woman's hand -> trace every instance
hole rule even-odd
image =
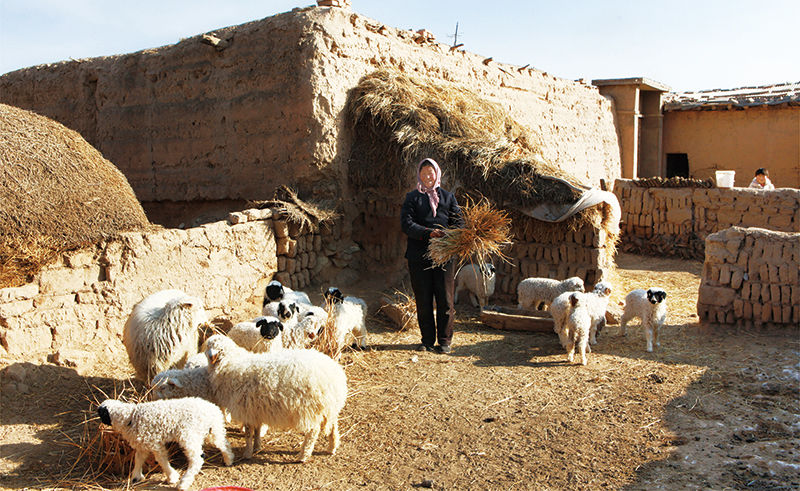
[[[431,238],[438,238],[446,236],[444,230],[440,229],[433,229],[430,235]]]

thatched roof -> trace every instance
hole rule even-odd
[[[50,119],[12,106],[0,104],[0,287],[6,285],[11,270],[21,267],[19,262],[37,262],[36,258],[23,256],[36,253],[32,250],[20,257],[19,247],[30,247],[54,251],[65,250],[96,241],[102,237],[126,230],[140,229],[149,225],[144,212],[125,176],[77,133]],[[35,272],[37,264],[30,264],[26,274]]]
[[[417,163],[425,157],[431,157],[439,162],[446,177],[454,177],[468,194],[485,196],[499,206],[510,204],[527,207],[546,201],[562,204],[574,202],[579,195],[567,186],[541,176],[555,176],[577,184],[577,180],[556,166],[544,162],[539,154],[536,136],[511,118],[502,108],[459,86],[419,77],[411,77],[395,71],[377,71],[363,78],[350,94],[348,112],[354,135],[349,167],[351,184],[359,188],[405,189],[411,183]]]

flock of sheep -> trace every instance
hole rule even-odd
[[[124,327],[123,342],[137,377],[151,387],[154,401],[135,404],[112,399],[105,400],[98,408],[100,419],[120,434],[135,451],[132,480],[143,479],[142,466],[149,453],[153,453],[169,482],[184,491],[190,487],[203,462],[202,445],[210,442],[221,451],[226,465],[232,464],[233,455],[225,433],[226,416],[244,426],[246,442],[243,458],[249,458],[260,448],[261,438],[267,429],[301,431],[305,438],[297,459],[302,462],[310,458],[320,433],[328,439],[328,453],[335,453],[339,444],[338,418],[347,398],[347,378],[341,365],[326,354],[311,348],[323,329],[332,327],[336,344],[343,347],[352,342],[366,348],[366,302],[354,297],[345,297],[338,288],[332,287],[325,292],[326,308],[314,306],[304,292],[295,292],[274,280],[266,288],[261,317],[237,324],[226,335],[216,334],[207,339],[198,354],[199,330],[208,320],[201,300],[178,290],[165,290],[152,294],[135,305]],[[177,441],[187,457],[188,466],[182,477],[169,465],[166,442]]]
[[[227,418],[244,426],[246,445],[242,456],[249,459],[259,448],[266,429],[299,430],[305,437],[297,459],[302,462],[310,458],[320,433],[328,440],[327,452],[334,454],[339,446],[338,418],[347,398],[347,378],[340,363],[312,347],[324,328],[332,328],[337,346],[367,346],[366,303],[361,299],[345,296],[333,286],[324,293],[326,308],[314,306],[307,295],[272,281],[266,286],[261,317],[234,325],[226,335],[216,334],[207,339],[198,353],[199,327],[209,322],[201,300],[178,290],[164,290],[148,296],[135,305],[124,327],[123,342],[138,379],[151,386],[154,401],[135,404],[107,398],[98,408],[99,419],[119,433],[135,450],[133,482],[143,479],[142,465],[151,452],[170,482],[183,491],[190,487],[203,462],[202,444],[211,443],[221,451],[225,465],[233,463],[233,453],[224,432]],[[576,348],[585,366],[590,347],[603,327],[611,286],[603,281],[596,284],[592,292],[585,293],[582,279],[575,277],[561,281],[545,278],[526,278],[517,285],[519,308],[530,309],[549,307],[562,346],[572,363]],[[666,318],[666,292],[659,288],[632,291],[627,295],[621,323],[624,334],[627,322],[639,316],[646,333],[648,352],[658,343],[658,330]],[[475,305],[483,308],[494,291],[495,269],[490,263],[463,267],[456,276],[456,302],[459,292],[466,291]],[[178,442],[187,457],[188,466],[182,477],[169,465],[166,442]]]

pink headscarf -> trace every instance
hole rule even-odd
[[[417,190],[421,193],[428,194],[429,201],[434,217],[436,216],[438,204],[439,204],[439,196],[436,190],[441,184],[441,170],[437,162],[430,158],[426,158],[419,163],[417,171]],[[429,165],[434,168],[436,176],[435,184],[431,188],[426,188],[422,182],[419,176],[421,170],[424,165]]]

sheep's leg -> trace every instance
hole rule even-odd
[[[333,424],[329,424],[330,430],[328,437],[329,440],[328,445],[328,451],[331,455],[335,454],[338,448],[340,442],[340,438],[338,426],[338,418],[331,423]]]
[[[579,340],[579,349],[581,360],[581,365],[587,365],[587,358],[586,354],[588,349],[590,350],[588,343],[588,337],[584,336]]]
[[[250,459],[253,454],[254,438],[254,434],[257,430],[252,426],[246,425],[245,428],[245,438],[246,444],[243,456],[244,459]]]
[[[212,429],[212,444],[221,451],[225,465],[230,466],[233,462],[234,456],[230,445],[226,437],[224,426]]]
[[[456,304],[458,303],[458,299],[460,291],[461,291],[460,288],[456,288],[455,292],[454,293],[454,304]]]
[[[570,338],[567,342],[567,347],[566,345],[567,353],[567,359],[571,364],[574,360],[575,343]]]
[[[253,452],[256,453],[261,449],[261,441],[262,429],[266,430],[265,429],[265,425],[252,426],[253,440]]]
[[[167,477],[168,484],[175,484],[178,482],[180,475],[169,463],[167,450],[163,443],[154,451],[156,461],[162,469],[162,470]]]
[[[150,452],[139,449],[136,449],[134,460],[134,467],[131,478],[133,483],[135,483],[145,478],[142,471],[143,465],[149,453]]]
[[[469,294],[470,302],[473,307],[479,307],[480,303],[477,297],[477,296],[470,292]]]
[[[653,351],[653,326],[650,324],[644,325],[645,329],[645,330],[647,349],[648,353]]]
[[[203,463],[202,450],[202,444],[199,442],[192,442],[196,444],[187,444],[183,450],[188,462],[188,466],[182,477],[180,479],[177,486],[178,490],[183,491],[188,490],[201,468]]]
[[[653,327],[654,335],[654,344],[656,347],[660,347],[659,336],[659,331],[660,325],[659,323],[655,323]]]
[[[312,453],[320,432],[320,428],[319,425],[315,425],[314,427],[305,434],[304,442],[298,455],[298,462],[305,462],[311,457]]]

